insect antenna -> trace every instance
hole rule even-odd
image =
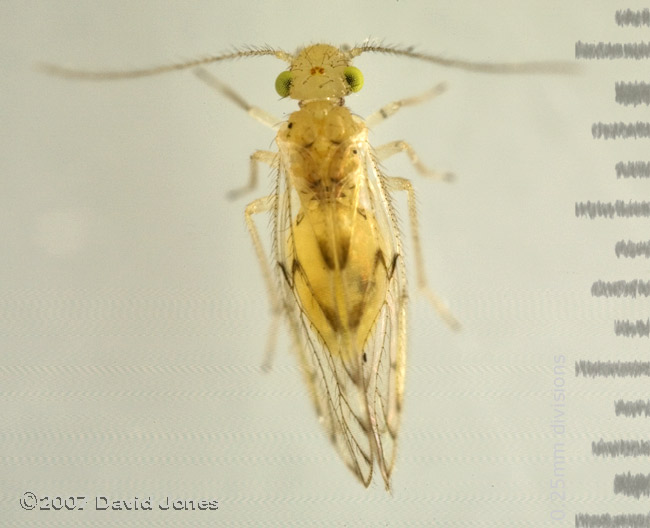
[[[189,69],[221,61],[230,60],[247,57],[262,56],[273,56],[290,63],[293,56],[283,51],[270,48],[253,48],[251,49],[239,50],[228,53],[191,60],[185,62],[168,64],[149,68],[121,71],[92,71],[69,68],[47,63],[37,63],[36,69],[47,74],[64,78],[96,81],[130,79],[156,75],[181,70]]]
[[[444,67],[455,68],[478,73],[509,74],[570,74],[579,72],[579,66],[573,62],[559,61],[539,61],[511,63],[497,63],[477,62],[446,58],[436,55],[432,55],[415,51],[411,48],[400,48],[395,46],[367,43],[360,46],[353,48],[348,51],[350,57],[352,58],[367,52],[375,52],[403,56],[430,62]]]

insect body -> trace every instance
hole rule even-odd
[[[314,403],[327,431],[346,463],[366,486],[371,482],[374,461],[378,464],[387,487],[392,470],[403,394],[406,336],[406,283],[400,243],[394,215],[387,194],[387,181],[381,174],[367,140],[367,125],[343,106],[343,96],[361,88],[362,74],[350,65],[346,53],[332,46],[318,45],[303,49],[292,62],[290,71],[281,73],[276,84],[279,93],[300,99],[300,106],[279,129],[276,140],[279,150],[277,158],[268,158],[279,167],[277,191],[265,200],[275,219],[274,264],[278,272],[279,299],[274,301],[287,318]],[[257,234],[253,223],[249,222],[255,241]]]
[[[184,63],[126,72],[86,72],[45,65],[46,72],[65,77],[100,80],[141,77],[241,57],[272,55],[291,64],[288,70],[280,74],[275,82],[278,94],[298,100],[300,106],[284,123],[253,106],[201,68],[196,74],[244,109],[257,120],[277,131],[278,152],[256,151],[251,157],[250,184],[232,195],[236,196],[255,187],[257,180],[257,164],[263,162],[278,170],[275,192],[246,206],[246,219],[265,278],[276,317],[286,318],[316,410],[327,432],[345,462],[366,487],[370,484],[375,463],[388,489],[393,468],[404,389],[407,297],[405,267],[400,238],[390,197],[393,192],[406,191],[418,284],[448,324],[456,328],[457,322],[428,287],[423,270],[413,190],[409,180],[382,175],[377,163],[399,152],[406,153],[419,173],[444,179],[447,175],[426,169],[408,143],[399,140],[371,150],[367,136],[368,127],[378,123],[404,106],[416,104],[442,93],[442,85],[419,96],[390,103],[363,121],[344,106],[344,97],[361,89],[364,80],[359,70],[350,64],[353,58],[367,51],[400,55],[472,71],[504,73],[566,73],[571,67],[562,63],[488,64],[449,60],[404,49],[368,44],[348,50],[320,44],[305,47],[294,56],[278,49],[251,49]],[[273,251],[270,260],[263,247],[253,217],[269,211],[274,219]]]
[[[366,125],[345,107],[341,97],[352,89],[345,75],[345,56],[336,48],[320,45],[304,49],[296,62],[307,59],[309,64],[302,69],[291,67],[297,94],[305,93],[303,87],[313,83],[317,96],[303,101],[299,110],[291,115],[278,133],[280,179],[276,200],[276,244],[283,304],[287,313],[317,409],[331,438],[347,464],[366,486],[370,482],[374,459],[378,464],[387,486],[393,465],[403,392],[406,336],[405,327],[406,294],[404,269],[398,233],[383,179],[368,145]],[[309,74],[304,81],[300,74],[308,68]]]

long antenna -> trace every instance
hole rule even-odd
[[[64,78],[97,81],[127,79],[156,75],[169,72],[188,69],[216,62],[254,56],[274,56],[286,62],[291,62],[293,56],[283,51],[270,48],[262,48],[258,49],[240,50],[225,54],[197,59],[181,63],[176,63],[149,68],[123,71],[87,71],[63,67],[48,63],[37,63],[36,68],[44,73]]]
[[[517,63],[496,63],[476,62],[454,59],[448,59],[440,56],[427,54],[414,51],[410,48],[401,48],[388,45],[375,45],[371,43],[367,43],[349,50],[350,57],[355,57],[367,52],[377,52],[408,57],[426,61],[445,67],[455,68],[478,73],[513,74],[566,74],[577,73],[579,69],[578,65],[572,62],[554,61],[525,62]]]

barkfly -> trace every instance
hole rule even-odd
[[[42,66],[47,73],[70,78],[102,80],[135,78],[195,67],[197,75],[263,124],[275,130],[278,151],[258,150],[251,155],[249,183],[231,194],[236,197],[257,187],[258,164],[265,164],[278,171],[274,193],[249,203],[244,214],[269,293],[275,319],[285,316],[317,414],[345,463],[366,487],[371,481],[375,463],[388,490],[394,464],[404,388],[407,337],[406,324],[407,293],[405,263],[391,195],[406,192],[418,287],[423,290],[443,319],[454,329],[459,324],[427,285],[420,246],[413,187],[408,179],[385,176],[378,164],[396,153],[405,153],[420,174],[446,180],[450,175],[433,171],[422,164],[412,147],[404,141],[395,141],[372,149],[368,141],[368,130],[402,108],[429,100],[444,91],[444,84],[417,96],[389,103],[364,120],[351,113],[343,99],[363,86],[362,72],[350,63],[362,53],[375,52],[415,58],[444,66],[485,73],[567,73],[573,68],[571,64],[552,62],[493,64],[448,59],[400,48],[368,43],[352,48],[318,44],[305,47],[292,54],[271,48],[249,49],[201,59],[147,69],[117,72],[78,71],[50,65]],[[279,95],[297,100],[299,107],[284,122],[247,103],[241,96],[202,69],[201,65],[232,59],[270,55],[289,64],[289,68],[278,75],[274,85]],[[253,216],[269,212],[273,220],[273,248],[270,255],[264,250]]]

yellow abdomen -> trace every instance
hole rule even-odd
[[[307,215],[299,215],[293,227],[294,261],[294,284],[302,308],[331,353],[348,359],[360,355],[386,297],[388,281],[388,264],[383,249],[384,243],[379,239],[373,217],[361,212],[351,214],[332,204],[323,206]]]

